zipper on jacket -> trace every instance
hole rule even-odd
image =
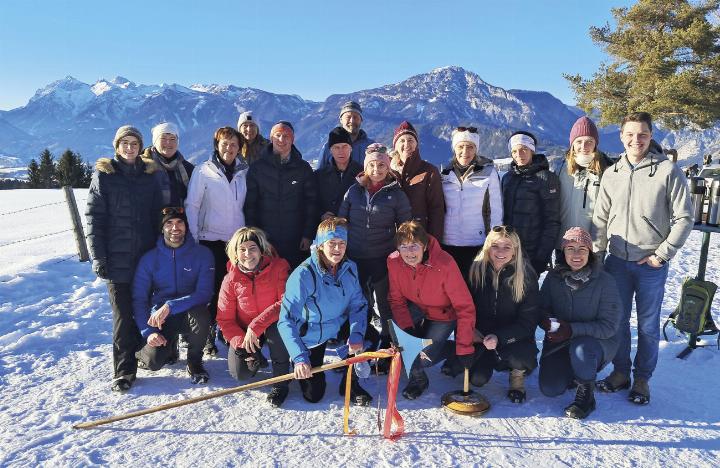
[[[174,280],[175,286],[175,292],[174,296],[177,297],[178,295],[178,283],[177,272],[176,257],[175,252],[176,254],[176,249],[172,249],[173,270],[174,272],[175,282]]]
[[[653,223],[645,216],[644,215],[640,217],[650,226],[650,228],[661,238],[663,238],[663,236]]]
[[[582,204],[583,209],[586,208],[587,195],[589,182],[589,178],[586,178],[585,187],[584,187],[583,206]]]
[[[624,242],[626,255],[624,260],[628,260],[629,256],[628,240],[629,226],[630,208],[632,204],[632,192],[633,184],[634,168],[630,175],[628,193],[628,203],[626,209],[626,218],[625,225]]]

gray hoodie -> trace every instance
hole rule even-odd
[[[627,261],[636,261],[653,254],[667,261],[671,260],[687,239],[693,227],[692,206],[686,179],[681,169],[652,145],[649,154],[633,168],[624,152],[616,163],[604,172],[594,210],[593,221],[596,232],[594,247],[596,251],[608,250],[613,255]]]

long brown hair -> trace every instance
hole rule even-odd
[[[587,170],[597,175],[599,175],[603,173],[607,167],[607,162],[602,153],[596,148],[593,153],[593,159],[587,168]],[[568,174],[572,176],[577,172],[586,169],[575,162],[575,153],[572,145],[565,155],[567,170]]]

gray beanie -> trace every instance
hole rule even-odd
[[[260,133],[260,130],[258,122],[254,117],[252,111],[247,111],[240,114],[237,124],[237,130],[240,131],[241,124],[248,122],[255,125],[258,129],[258,133]]]
[[[360,104],[354,101],[348,101],[344,103],[340,111],[339,117],[342,117],[343,114],[347,112],[354,112],[359,115],[361,119],[363,118],[362,111]]]
[[[141,132],[136,128],[130,125],[126,125],[119,127],[113,140],[113,145],[116,151],[118,149],[119,141],[124,137],[128,136],[132,136],[136,137],[139,141],[139,147],[143,149],[143,138]]]

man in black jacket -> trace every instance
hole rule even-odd
[[[340,205],[346,192],[356,181],[356,176],[363,171],[363,166],[351,159],[352,143],[350,133],[342,127],[337,126],[329,134],[327,144],[332,155],[330,163],[323,168],[319,168],[314,172],[318,194],[318,213],[321,221],[331,216],[337,216]]]
[[[317,221],[316,213],[317,191],[312,169],[294,145],[294,128],[289,122],[281,121],[272,127],[270,134],[271,144],[261,158],[250,166],[247,176],[247,193],[244,208],[246,224],[263,229],[282,258],[286,259],[293,269],[308,256],[308,251],[316,229]]]

